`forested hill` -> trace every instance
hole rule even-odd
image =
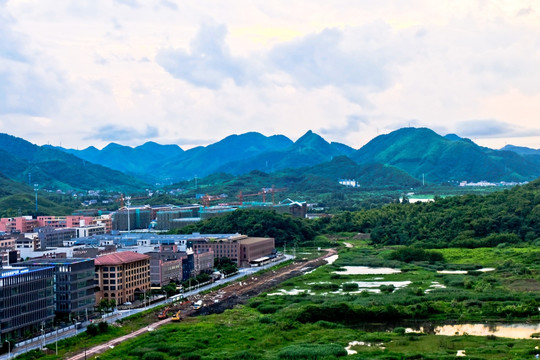
[[[356,152],[351,158],[359,164],[370,163],[378,163],[392,165],[405,171],[414,177],[418,178],[425,177],[426,181],[438,183],[449,181],[519,181],[532,180],[540,175],[540,157],[531,155],[521,155],[513,151],[506,151],[494,150],[476,145],[473,141],[454,135],[444,137],[427,128],[403,128],[387,134],[378,136]]]
[[[58,189],[102,189],[132,191],[146,188],[147,184],[123,173],[98,165],[90,163],[75,156],[51,147],[34,145],[23,139],[5,134],[0,134],[0,167],[4,175],[15,181],[33,184],[39,184],[39,188]]]
[[[492,247],[500,244],[526,242],[540,244],[540,178],[528,184],[488,195],[466,195],[437,199],[433,203],[392,204],[376,209],[354,212],[346,212],[329,219],[320,220],[317,227],[320,231],[331,232],[349,231],[371,233],[373,244],[386,245],[404,244],[427,248],[462,247]]]

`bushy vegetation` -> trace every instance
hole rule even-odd
[[[320,231],[327,232],[352,231],[370,233],[374,245],[412,245],[416,247],[429,248],[461,247],[472,248],[502,246],[525,242],[529,243],[540,242],[540,179],[525,185],[483,196],[479,195],[470,195],[442,198],[430,203],[400,204],[390,204],[381,208],[354,212],[345,212],[334,217],[319,220],[315,228]]]
[[[247,210],[239,209],[227,215],[209,219],[196,224],[190,225],[176,231],[176,233],[190,234],[194,232],[223,234],[226,233],[239,233],[256,237],[271,237],[275,238],[276,246],[282,246],[286,243],[290,245],[294,243],[302,243],[313,240],[316,234],[306,219],[294,218],[287,214],[281,214],[274,211],[256,210]]]
[[[405,247],[393,251],[389,256],[389,259],[396,260],[408,263],[416,261],[427,261],[432,263],[444,260],[442,253],[436,251],[432,251],[426,250],[419,248],[415,248]]]

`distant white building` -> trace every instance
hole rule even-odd
[[[340,179],[338,180],[339,184],[340,184],[347,187],[355,187],[359,186],[356,180],[354,179]]]

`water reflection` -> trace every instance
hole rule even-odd
[[[375,275],[390,274],[399,273],[402,271],[398,269],[388,268],[377,268],[365,266],[344,266],[342,271],[334,271],[334,273],[344,275]]]
[[[437,325],[431,324],[422,326],[418,328],[408,328],[407,331],[412,332],[421,332],[447,336],[460,335],[465,335],[484,336],[493,335],[499,337],[518,339],[530,339],[532,334],[540,332],[540,323],[533,324],[519,323],[513,324],[497,323],[495,324],[467,324],[445,325]]]

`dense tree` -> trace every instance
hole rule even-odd
[[[396,203],[379,208],[354,212],[344,212],[330,219],[318,220],[314,228],[320,231],[333,232],[362,232],[371,233],[371,238],[374,244],[389,245],[412,245],[425,248],[462,247],[492,247],[505,243],[532,242],[540,240],[540,179],[525,185],[487,195],[468,195],[440,198],[433,202],[408,204]]]
[[[271,237],[275,238],[276,246],[281,246],[285,243],[301,243],[313,240],[316,234],[307,219],[294,218],[288,214],[281,214],[274,211],[266,210],[249,210],[239,209],[227,215],[206,220],[199,223],[182,228],[178,232],[188,234],[193,232],[208,233],[238,233],[255,237]]]

